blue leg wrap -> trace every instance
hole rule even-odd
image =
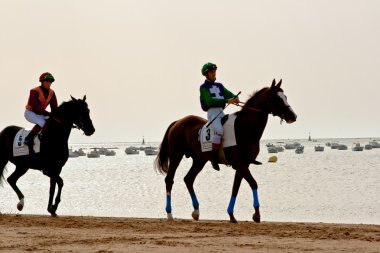
[[[253,204],[254,208],[258,208],[260,206],[258,196],[257,189],[252,189],[253,195]]]
[[[166,198],[166,209],[165,209],[167,213],[171,213],[172,212],[171,203],[171,197],[170,193],[167,193]]]
[[[190,194],[191,196],[192,202],[194,209],[198,210],[199,208],[199,203],[196,196],[195,192],[191,192]]]
[[[231,196],[230,202],[227,210],[228,214],[233,214],[234,210],[234,206],[236,201],[236,196]]]

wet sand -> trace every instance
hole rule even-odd
[[[117,252],[256,252],[380,252],[380,225],[362,225],[311,223],[296,223],[264,222],[257,224],[250,222],[241,222],[237,224],[231,224],[226,221],[207,221],[175,220],[170,222],[164,219],[119,218],[99,217],[62,216],[55,218],[49,216],[0,214],[0,252],[96,252],[100,253]]]

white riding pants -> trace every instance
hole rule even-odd
[[[221,123],[221,118],[225,115],[222,108],[218,107],[220,108],[210,108],[207,112],[207,117],[209,122],[212,122],[210,121],[214,120],[212,124],[214,128],[215,134],[213,138],[212,143],[216,144],[220,144],[221,140],[221,138],[223,135],[224,131],[223,127]]]
[[[30,122],[34,124],[38,124],[42,129],[45,124],[46,122],[46,120],[48,117],[49,116],[39,115],[37,114],[32,111],[26,109],[24,115],[26,119]]]

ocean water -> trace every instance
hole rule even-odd
[[[352,143],[359,142],[364,145],[371,139],[323,139],[318,143],[337,142],[348,145],[348,150],[336,150],[325,147],[325,152],[315,152],[314,147],[317,143],[305,140],[278,140],[262,141],[258,160],[264,163],[260,166],[250,165],[250,171],[258,183],[261,215],[263,221],[309,222],[380,224],[380,149],[365,150],[361,152],[351,152]],[[63,215],[132,217],[165,218],[165,189],[164,176],[156,173],[153,167],[155,156],[146,156],[141,150],[139,155],[126,155],[124,149],[128,146],[140,144],[138,143],[99,143],[95,144],[70,144],[73,149],[82,147],[86,153],[93,147],[116,147],[116,156],[102,156],[98,158],[77,157],[69,159],[61,174],[64,184],[61,201],[57,213]],[[234,172],[232,168],[221,165],[221,171],[216,172],[208,162],[195,181],[195,189],[200,205],[200,219],[213,219],[228,220],[227,209],[233,184]],[[18,200],[16,194],[5,181],[0,189],[0,212],[5,213],[36,214],[46,214],[49,190],[49,178],[38,171],[30,170],[17,182],[25,197],[25,206],[23,211],[19,212],[16,207]],[[191,159],[184,158],[176,172],[172,194],[173,218],[191,219],[192,203],[183,179],[191,165]],[[243,221],[251,220],[253,212],[253,200],[252,193],[247,183],[243,180],[235,206],[235,215],[238,220]],[[265,144],[269,142],[275,144],[279,141],[286,142],[298,141],[305,146],[304,154],[296,154],[294,149],[275,154],[268,154]],[[276,163],[268,163],[268,157],[275,155],[279,158]],[[14,166],[9,163],[5,178],[14,171]],[[148,143],[157,147],[160,143]]]

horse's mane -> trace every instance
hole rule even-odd
[[[247,100],[246,105],[247,106],[253,106],[253,105],[256,101],[259,96],[265,91],[269,89],[268,87],[265,87],[260,90],[253,92],[249,99]]]

